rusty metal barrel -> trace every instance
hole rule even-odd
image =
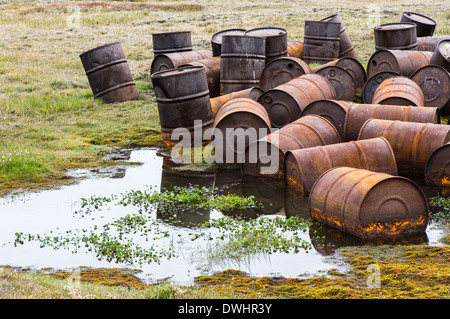
[[[409,179],[403,177],[361,169],[346,167],[332,168],[320,176],[312,188],[309,198],[309,207],[311,217],[331,226],[365,239],[401,235],[424,232],[428,223],[428,207],[427,198],[419,186]]]
[[[342,57],[337,61],[335,65],[343,68],[350,73],[355,83],[356,89],[361,91],[364,85],[367,80],[367,76],[365,68],[362,65],[358,60],[351,57]]]
[[[138,93],[134,80],[121,44],[118,42],[107,44],[87,51],[79,55],[95,99],[99,99],[107,103],[127,101],[137,97]]]
[[[393,175],[397,175],[397,171],[396,160],[392,149],[389,143],[386,139],[381,137],[366,140],[354,141],[322,146],[318,146],[305,149],[290,150],[285,156],[285,184],[301,193],[305,195],[309,194],[316,180],[325,172],[332,168],[341,167],[348,167],[366,169],[375,172],[379,172]]]
[[[213,58],[204,59],[192,62],[191,62],[180,67],[189,66],[204,66],[206,74],[209,92],[211,99],[219,95],[220,85],[220,73],[221,57],[211,57]]]
[[[256,101],[258,100],[259,96],[261,96],[264,91],[261,88],[257,87],[247,89],[243,90],[234,92],[227,94],[215,97],[211,99],[211,108],[214,115],[216,115],[220,108],[227,102],[233,99],[238,98],[249,98]]]
[[[356,104],[354,103],[348,106],[344,124],[344,140],[349,141],[353,141],[358,139],[359,132],[366,121],[372,118],[377,119],[382,119],[386,120],[412,122],[424,123],[441,124],[441,119],[439,109],[435,107],[420,107],[389,105],[361,104]]]
[[[400,74],[394,72],[384,71],[376,74],[370,77],[366,82],[363,87],[362,91],[361,96],[363,103],[367,104],[371,104],[373,99],[373,95],[377,87],[386,79],[392,77],[400,76]]]
[[[261,37],[265,39],[265,54],[266,58],[265,61],[266,65],[275,59],[282,57],[288,57],[287,34],[286,29],[277,27],[262,27],[260,28],[256,28],[246,31],[245,34],[246,36]]]
[[[423,93],[419,86],[415,82],[410,79],[406,77],[390,77],[382,82],[376,89],[373,96],[372,104],[399,105],[410,106],[424,106],[425,102],[425,98]]]
[[[340,24],[340,38],[339,53],[339,57],[350,57],[355,59],[358,60],[358,57],[355,51],[351,41],[346,31],[341,18],[340,18],[339,14],[335,14],[333,15],[325,18],[320,21],[331,22],[341,23]]]
[[[214,119],[211,109],[210,99],[205,70],[204,66],[189,66],[186,67],[157,72],[151,75],[151,77],[158,107],[161,129],[164,136],[170,135],[176,128],[185,128],[192,131],[198,127],[194,124],[196,120],[201,120],[201,126],[197,129],[203,129],[209,126],[213,123]],[[169,142],[169,138],[162,138]]]
[[[157,55],[153,60],[151,66],[151,74],[162,71],[176,68],[189,63],[200,60],[207,59],[212,57],[212,50],[194,50],[196,51],[176,52],[170,53]]]
[[[449,142],[435,150],[429,158],[426,165],[425,174],[425,180],[427,185],[431,186],[435,186],[449,188],[450,186],[450,142]]]
[[[420,87],[424,95],[425,101],[424,106],[431,107],[438,107],[442,115],[450,114],[450,73],[441,66],[430,64],[416,71],[410,78]]]
[[[382,71],[386,71],[398,73],[404,76],[409,77],[417,70],[422,67],[429,64],[433,53],[426,51],[404,50],[381,50],[374,53],[369,60],[367,67],[367,73],[369,77]]]
[[[436,49],[439,43],[443,40],[450,40],[450,35],[441,35],[439,36],[419,37],[417,39],[417,47],[416,49],[420,51],[429,51],[434,52]]]
[[[279,85],[286,83],[293,79],[305,74],[312,73],[312,72],[308,64],[302,60],[298,58],[288,57],[282,57],[273,60],[266,65],[261,73],[259,86],[265,91],[276,87]]]
[[[410,22],[415,24],[416,26],[416,33],[417,37],[421,37],[432,36],[436,27],[436,21],[431,18],[424,15],[412,12],[403,12],[401,17],[400,22]]]
[[[384,24],[374,27],[375,46],[376,50],[380,50],[384,49],[389,50],[408,50],[415,49],[417,45],[416,24],[407,22],[403,22],[399,23],[390,23]]]
[[[314,102],[313,102],[306,107],[301,114],[301,118],[305,116],[312,115],[318,115],[326,119],[335,126],[340,136],[342,141],[345,141],[344,130],[345,121],[347,116],[347,112],[350,106],[354,104],[353,102],[337,100],[319,100]]]
[[[271,127],[269,117],[265,109],[257,102],[248,98],[237,98],[229,101],[221,107],[216,115],[213,126],[214,130],[221,131],[212,133],[220,135],[215,136],[213,143],[215,151],[216,160],[228,164],[242,163],[245,155],[245,150],[251,142],[256,141],[271,132]]]
[[[322,69],[316,73],[323,76],[331,83],[334,88],[336,95],[336,100],[352,101],[355,99],[356,93],[356,85],[354,79],[350,73],[342,67],[336,66],[329,66]]]
[[[295,149],[300,149],[324,145],[339,143],[341,142],[339,134],[334,126],[326,119],[317,115],[310,115],[301,118],[266,136],[250,144],[246,151],[244,163],[241,164],[241,170],[243,175],[252,175],[254,176],[263,175],[268,177],[282,179],[284,170],[284,156],[287,151]]]
[[[450,71],[450,39],[446,39],[448,40],[444,40],[440,41],[435,50],[430,60],[430,63],[433,64],[441,66],[447,70],[449,73]]]
[[[211,42],[212,52],[214,57],[222,55],[221,54],[222,36],[227,35],[242,35],[244,34],[246,30],[244,29],[237,28],[234,28],[230,29],[226,29],[215,33],[211,38]]]
[[[272,127],[279,128],[298,119],[304,108],[309,104],[317,100],[326,99],[336,99],[336,92],[330,82],[324,77],[320,75],[311,73],[303,75],[277,87],[266,91],[259,97],[258,102],[265,107],[269,115],[271,121]]]
[[[191,31],[176,31],[174,32],[165,32],[153,33],[152,36],[153,50],[154,56],[161,54],[171,53],[175,52],[179,52],[192,51]]]
[[[306,20],[305,23],[304,37],[303,60],[308,63],[318,63],[323,64],[339,58],[340,39],[341,23],[325,21],[314,21]]]
[[[439,124],[398,121],[393,121],[378,119],[370,119],[365,122],[360,131],[358,138],[359,140],[377,137],[384,137],[388,140],[392,147],[396,158],[398,171],[400,175],[411,175],[423,177],[426,163],[431,155],[436,149],[450,141],[450,126]]]
[[[222,95],[250,88],[255,86],[259,86],[260,77],[265,65],[265,38],[240,35],[224,35],[222,39],[220,81],[220,94]]]
[[[293,57],[297,58],[302,59],[303,55],[303,43],[299,41],[288,41],[287,45],[288,55],[289,57]]]

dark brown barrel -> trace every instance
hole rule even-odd
[[[333,22],[340,23],[340,38],[339,53],[339,57],[350,57],[358,60],[358,57],[355,51],[351,41],[346,31],[341,18],[340,18],[339,14],[335,14],[335,15],[330,16],[323,19],[321,21],[329,22]]]
[[[213,129],[221,131],[222,139],[216,137],[213,142],[214,143],[216,160],[228,164],[242,163],[245,155],[245,150],[252,141],[256,141],[266,135],[270,133],[271,129],[269,117],[265,109],[257,102],[248,98],[238,98],[229,101],[222,106],[215,117]]]
[[[430,60],[430,63],[433,64],[441,66],[447,70],[447,72],[450,72],[450,39],[446,40],[444,40],[440,41],[435,50]]]
[[[390,77],[382,82],[376,89],[373,96],[372,104],[396,105],[413,106],[424,106],[425,102],[425,98],[423,93],[419,86],[415,82],[410,79],[406,77]]]
[[[317,100],[328,99],[336,99],[336,94],[334,88],[327,79],[320,75],[311,73],[303,75],[277,87],[266,91],[259,97],[258,102],[262,104],[266,109],[270,117],[272,127],[279,128],[298,119],[304,108],[309,104]]]
[[[356,87],[357,90],[362,90],[362,89],[364,85],[367,80],[367,76],[365,68],[362,65],[359,61],[351,57],[342,57],[336,62],[336,66],[338,66],[343,68],[351,74],[354,80]]]
[[[393,72],[388,71],[384,71],[376,74],[370,77],[366,82],[363,87],[362,93],[361,96],[363,103],[367,104],[371,104],[373,99],[373,95],[377,87],[386,79],[392,77],[400,76],[400,74]]]
[[[214,98],[211,99],[211,108],[214,115],[216,115],[220,108],[227,102],[233,99],[238,98],[249,98],[256,101],[261,96],[264,91],[260,88],[258,87],[254,87],[252,88],[247,89],[239,91],[238,91],[224,95],[218,96]]]
[[[374,29],[375,42],[375,46],[376,50],[408,50],[415,49],[417,46],[416,25],[413,23],[404,22],[400,23],[390,23],[377,26]]]
[[[262,175],[275,178],[282,179],[284,170],[284,154],[289,150],[306,148],[323,145],[333,144],[341,142],[339,134],[334,126],[328,120],[316,115],[310,115],[301,118],[266,136],[251,144],[246,151],[245,161],[241,165],[241,170],[244,175]]]
[[[335,60],[330,61],[326,63],[319,65],[316,66],[311,69],[313,73],[317,73],[321,70],[329,66],[335,66],[339,59],[335,59]]]
[[[249,36],[260,37],[265,38],[265,53],[266,57],[265,61],[266,65],[273,60],[282,57],[288,57],[287,37],[287,33],[286,29],[281,28],[277,27],[263,27],[261,28],[256,28],[246,31],[244,35]]]
[[[224,35],[222,38],[221,65],[220,76],[220,94],[222,95],[250,88],[255,86],[259,86],[259,80],[265,65],[265,38],[239,35]]]
[[[305,195],[309,194],[316,180],[325,172],[332,168],[341,167],[348,167],[366,169],[375,172],[379,172],[393,175],[397,175],[397,171],[396,160],[392,149],[386,138],[374,138],[365,140],[348,142],[329,145],[312,147],[307,149],[302,149],[292,150],[286,153],[285,158],[285,183],[296,190]]]
[[[271,61],[266,65],[261,74],[259,86],[265,91],[276,87],[279,85],[286,83],[293,79],[305,74],[312,73],[312,72],[308,64],[302,60],[298,58],[288,57],[282,57]]]
[[[316,21],[311,21],[307,20],[305,23],[304,37],[303,60],[308,63],[318,63],[323,64],[339,58],[340,36],[341,24],[336,22]]]
[[[341,67],[337,66],[329,66],[318,71],[317,73],[323,76],[331,83],[334,88],[336,95],[336,100],[352,101],[355,99],[356,93],[356,85],[354,80],[352,76],[348,71]]]
[[[415,24],[416,24],[416,31],[417,37],[421,37],[432,36],[436,27],[436,21],[424,15],[412,12],[403,12],[401,17],[400,22],[411,22]]]
[[[407,178],[361,169],[345,167],[331,169],[319,177],[312,189],[309,198],[309,205],[311,217],[324,223],[364,239],[408,234],[425,231],[428,223],[428,205],[426,196],[417,184]]]
[[[431,107],[435,107],[439,108],[442,115],[450,114],[450,74],[443,67],[436,65],[428,65],[416,71],[411,77],[411,78],[421,89],[424,95],[425,101],[424,106]]]
[[[301,114],[301,117],[312,115],[318,115],[326,119],[335,126],[340,136],[342,141],[345,141],[344,130],[344,126],[347,114],[347,111],[350,106],[354,104],[353,102],[336,100],[320,100],[313,102],[306,107]]]
[[[198,50],[196,51],[176,52],[172,53],[162,54],[156,56],[153,60],[151,66],[151,74],[162,71],[176,68],[189,63],[192,62],[205,59],[212,57],[212,50]]]
[[[416,49],[420,51],[429,51],[434,52],[436,49],[439,43],[443,40],[450,40],[450,35],[442,35],[440,36],[420,37],[417,38],[417,47]]]
[[[191,31],[177,31],[175,32],[169,32],[153,33],[152,36],[153,50],[154,56],[161,54],[171,53],[175,52],[179,52],[192,51]]]
[[[87,76],[92,91],[95,99],[100,99],[107,103],[127,101],[137,97],[138,93],[134,80],[121,45],[118,41],[92,49],[81,54],[80,58]]]
[[[395,121],[426,123],[439,124],[441,123],[440,113],[438,108],[434,107],[413,107],[409,106],[362,104],[351,104],[347,110],[344,127],[344,135],[346,141],[350,141],[357,140],[360,130],[366,121],[372,118],[377,119],[381,119]]]
[[[369,60],[367,67],[367,73],[369,77],[380,72],[386,71],[398,73],[404,76],[409,77],[417,70],[422,67],[429,64],[433,53],[426,51],[404,50],[381,50],[374,53]]]
[[[426,165],[425,176],[426,184],[430,186],[434,186],[450,188],[450,143],[447,143],[434,151],[428,160]]]
[[[303,43],[299,41],[288,41],[287,45],[288,55],[288,56],[297,58],[302,59],[303,55]]]
[[[431,155],[436,149],[450,141],[450,126],[440,124],[422,123],[398,121],[393,121],[378,119],[368,119],[362,127],[357,140],[379,137],[384,137],[388,140],[392,147],[396,158],[398,171],[400,175],[411,175],[423,177],[425,169],[426,163]]]
[[[220,73],[221,57],[211,57],[213,58],[204,59],[189,63],[181,66],[181,67],[186,66],[204,66],[206,74],[209,92],[211,99],[219,95],[220,83]]]
[[[212,52],[214,57],[222,55],[221,54],[222,35],[242,35],[244,34],[246,30],[244,29],[237,28],[234,28],[230,29],[222,30],[214,34],[211,38],[211,42]]]
[[[210,126],[214,120],[211,110],[210,99],[205,70],[204,66],[191,66],[158,72],[151,75],[153,86],[155,92],[162,132],[170,134],[177,128],[185,128],[191,131],[196,127],[194,121],[201,120],[200,129]]]

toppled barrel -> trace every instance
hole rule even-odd
[[[138,93],[134,80],[121,45],[118,41],[92,49],[81,54],[80,58],[87,76],[92,91],[95,99],[100,99],[107,103],[127,101],[137,97]]]
[[[316,73],[323,76],[331,83],[334,88],[336,95],[336,100],[352,101],[355,99],[356,93],[356,85],[354,79],[350,73],[342,67],[336,66],[329,66],[322,69]]]
[[[387,78],[400,76],[400,74],[393,72],[388,71],[384,71],[376,74],[370,77],[366,82],[363,87],[362,93],[361,96],[363,103],[367,104],[371,104],[373,99],[373,95],[378,86]]]
[[[230,29],[222,30],[214,34],[211,38],[211,44],[213,57],[220,56],[221,54],[222,37],[225,35],[244,35],[246,29],[234,28]]]
[[[247,36],[261,37],[265,39],[265,57],[266,55],[265,64],[267,64],[275,59],[288,56],[287,33],[286,29],[281,28],[277,27],[263,27],[261,28],[256,28],[246,31],[245,34]]]
[[[347,71],[351,74],[354,80],[355,84],[357,90],[361,90],[367,80],[367,76],[366,71],[362,65],[358,60],[351,57],[342,57],[336,62],[336,66],[344,68]]]
[[[220,87],[220,75],[221,57],[211,57],[213,58],[204,59],[192,62],[191,62],[180,67],[189,66],[204,66],[206,74],[209,92],[211,99],[219,95]]]
[[[167,32],[153,33],[152,36],[153,50],[154,56],[161,54],[171,53],[175,52],[179,52],[192,51],[191,31],[176,31],[174,32]]]
[[[304,108],[309,104],[317,100],[326,99],[336,99],[336,94],[334,88],[326,78],[317,74],[305,74],[275,88],[266,91],[259,97],[258,102],[265,107],[269,115],[272,127],[279,128],[298,119]]]
[[[288,41],[287,45],[288,55],[289,57],[293,57],[297,58],[302,59],[303,55],[303,43],[299,41]]]
[[[446,39],[439,42],[431,58],[430,59],[430,63],[433,64],[441,66],[447,70],[447,72],[450,72],[450,39]]]
[[[399,23],[390,23],[384,24],[374,27],[375,45],[376,51],[384,49],[391,50],[408,50],[415,49],[417,45],[416,25],[414,23],[403,22]]]
[[[305,21],[304,40],[303,55],[302,59],[308,63],[318,63],[323,64],[338,59],[339,57],[340,39],[341,23],[325,21],[312,21],[308,20]]]
[[[331,22],[335,22],[340,24],[340,35],[339,54],[339,58],[344,57],[350,57],[355,59],[358,60],[358,57],[355,51],[351,41],[346,31],[341,18],[340,18],[339,14],[335,14],[335,15],[330,16],[323,19],[320,21]]]
[[[443,40],[450,40],[450,35],[443,35],[439,36],[417,37],[417,48],[415,48],[419,51],[429,51],[434,52],[436,49],[439,43]]]
[[[415,24],[416,26],[416,33],[417,37],[421,37],[432,36],[436,27],[436,21],[424,15],[412,12],[403,12],[401,17],[400,22],[410,22]]]
[[[260,79],[260,87],[265,91],[277,87],[277,86],[288,82],[293,79],[305,74],[312,73],[312,72],[308,64],[302,60],[298,58],[288,57],[282,57],[271,61],[264,68],[261,74]]]
[[[220,94],[222,95],[250,88],[255,86],[259,86],[260,77],[265,65],[265,38],[239,35],[224,35],[222,39],[220,81]]]
[[[450,141],[450,126],[440,124],[394,121],[375,119],[370,119],[365,122],[360,131],[358,140],[379,137],[384,137],[388,140],[392,147],[396,158],[398,171],[399,175],[406,175],[423,177],[425,169],[426,163],[431,155],[436,149]]]
[[[200,60],[207,59],[212,57],[212,50],[198,50],[196,51],[176,52],[164,54],[157,55],[153,60],[151,66],[151,74],[162,71],[176,68],[189,63]]]
[[[441,123],[440,113],[438,108],[434,107],[422,107],[400,106],[366,104],[365,104],[352,104],[348,107],[345,119],[344,129],[345,141],[353,141],[358,139],[359,132],[366,121],[372,118],[377,119],[381,119],[395,121],[426,123],[439,124]]]
[[[287,151],[295,149],[299,149],[322,145],[334,144],[341,142],[339,134],[334,126],[328,120],[316,115],[310,115],[301,118],[266,136],[253,143],[250,144],[246,151],[244,163],[240,164],[243,175],[255,175],[253,176],[263,175],[268,177],[281,179],[283,178],[284,156]]]
[[[425,176],[426,184],[431,186],[446,187],[446,188],[450,187],[450,142],[435,150],[429,158],[426,165]]]
[[[211,108],[214,115],[216,115],[220,108],[227,102],[233,99],[238,98],[249,98],[253,100],[257,101],[264,91],[261,88],[257,87],[247,89],[243,90],[234,92],[227,94],[215,97],[211,99]]]
[[[401,235],[425,231],[428,223],[428,203],[423,191],[412,181],[403,177],[360,169],[345,167],[331,169],[322,175],[321,175],[312,188],[309,198],[309,205],[311,217],[324,223],[364,239],[388,236]]]
[[[373,96],[372,104],[399,105],[410,106],[424,106],[425,102],[425,98],[423,93],[419,86],[415,82],[410,79],[406,77],[390,77],[382,82],[376,89]]]
[[[348,167],[357,168],[394,175],[397,175],[397,170],[395,157],[392,149],[386,138],[373,138],[354,142],[354,141],[329,145],[312,147],[312,148],[292,150],[286,153],[285,158],[285,183],[296,190],[305,195],[309,194],[316,180],[325,172],[332,168],[339,167]]]

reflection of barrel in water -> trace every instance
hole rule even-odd
[[[285,199],[284,197],[285,214],[287,218],[294,216],[298,216],[306,220],[310,218],[309,207],[309,200],[308,202],[309,197],[299,193],[299,192],[288,186],[285,186]]]

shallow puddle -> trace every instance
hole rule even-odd
[[[162,248],[175,247],[177,256],[169,259],[162,259],[160,263],[138,264],[120,264],[97,258],[95,254],[82,247],[75,254],[69,249],[54,249],[50,247],[42,247],[36,242],[26,242],[22,245],[14,246],[15,232],[37,234],[62,234],[69,230],[81,230],[100,226],[124,215],[136,213],[136,207],[126,207],[109,204],[87,214],[80,214],[81,199],[93,196],[104,196],[117,195],[133,190],[143,190],[151,186],[154,190],[165,190],[175,186],[184,186],[195,185],[219,188],[221,191],[243,196],[253,195],[256,199],[264,204],[264,211],[245,211],[245,218],[258,218],[262,215],[279,216],[299,215],[308,219],[308,208],[307,197],[298,196],[287,189],[281,184],[254,178],[242,182],[240,171],[236,169],[216,169],[212,167],[198,171],[184,169],[173,164],[168,157],[159,154],[157,149],[142,149],[120,154],[119,159],[129,158],[128,161],[141,163],[113,168],[74,171],[72,175],[80,177],[80,182],[57,189],[38,192],[19,193],[0,198],[0,265],[36,268],[68,269],[78,266],[97,267],[132,268],[142,271],[137,275],[149,282],[170,278],[171,281],[182,284],[191,284],[195,276],[207,274],[231,268],[245,271],[254,276],[268,276],[277,275],[289,277],[308,275],[325,274],[327,270],[341,267],[334,258],[334,251],[338,248],[348,246],[363,245],[367,243],[353,236],[315,222],[308,232],[302,233],[303,239],[311,243],[311,249],[293,253],[262,254],[235,259],[221,258],[213,252],[214,246],[205,241],[191,241],[186,239],[191,230],[190,223],[196,224],[223,217],[223,214],[217,211],[203,209],[181,214],[169,222],[165,221],[161,230],[171,232],[167,238],[154,240],[137,236],[136,241],[147,245],[156,244]],[[442,229],[437,225],[430,225],[425,234],[386,243],[426,243],[432,245],[441,244]],[[437,189],[423,188],[428,196],[435,196]],[[310,236],[312,231],[315,235],[325,236],[325,241],[315,242],[315,236]],[[164,214],[153,212],[155,219],[164,219]]]

